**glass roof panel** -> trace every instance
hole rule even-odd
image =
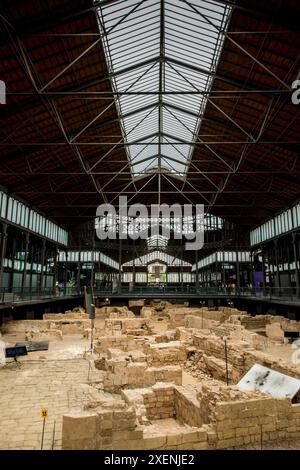
[[[123,124],[124,132],[126,136],[126,141],[131,141],[139,140],[143,136],[147,136],[150,134],[158,133],[158,107],[144,110],[143,109],[138,112],[132,116],[127,117],[123,119]]]
[[[160,235],[155,235],[148,237],[146,241],[147,241],[147,246],[150,248],[157,248],[164,249],[167,247],[169,239],[167,237]]]
[[[145,266],[149,263],[158,260],[163,262],[170,266],[182,266],[191,267],[191,264],[185,261],[168,254],[165,252],[159,250],[155,250],[148,253],[135,259],[135,266]],[[130,261],[125,263],[124,262],[123,266],[133,266],[133,261]]]
[[[141,163],[141,161],[151,157],[158,154],[158,137],[154,137],[151,139],[143,139],[143,142],[147,143],[144,145],[134,145],[134,144],[130,146],[130,150],[132,159],[132,164],[136,165],[137,163]]]
[[[168,0],[143,0],[119,0],[113,1],[99,0],[96,2],[99,27],[113,90],[124,94],[116,96],[115,100],[125,144],[134,144],[125,146],[133,174],[140,177],[143,173],[148,174],[152,171],[167,171],[176,176],[182,177],[186,174],[205,108],[222,48],[231,12],[231,7],[218,0],[194,0],[190,1]],[[169,139],[175,135],[178,139]]]

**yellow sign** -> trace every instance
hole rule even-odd
[[[48,417],[48,409],[41,409],[41,415],[42,419],[47,419]]]

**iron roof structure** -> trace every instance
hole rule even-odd
[[[150,0],[140,1],[134,0],[109,2],[99,0],[97,10],[100,32],[113,90],[121,94],[116,94],[116,105],[130,165],[134,177],[144,177],[156,171],[160,179],[162,171],[172,176],[182,177],[186,174],[192,154],[193,144],[197,137],[223,44],[232,7],[217,1],[199,1],[194,4],[180,1]],[[125,94],[130,93],[150,91],[149,95]],[[190,95],[191,90],[199,93]],[[199,68],[197,72],[193,67]]]
[[[48,216],[76,232],[78,225],[95,217],[96,207],[103,202],[117,203],[119,194],[128,196],[128,203],[203,203],[207,212],[250,229],[300,198],[299,125],[300,108],[291,102],[292,84],[299,76],[299,57],[300,35],[298,23],[300,5],[298,1],[222,0],[106,0],[95,2],[87,0],[2,1],[0,7],[0,77],[7,85],[7,103],[1,106],[0,147],[0,183],[13,195],[27,201]]]

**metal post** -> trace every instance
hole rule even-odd
[[[270,249],[271,258],[271,262],[272,280],[272,288],[270,290],[270,295],[274,294],[275,282],[275,272],[274,267],[275,263],[275,259],[273,245]]]
[[[93,352],[93,344],[94,328],[94,318],[91,318],[91,342],[90,346],[91,348],[91,352]]]
[[[289,284],[288,287],[288,294],[291,294],[291,299],[293,295],[292,286],[292,282],[291,269],[291,265],[290,260],[291,262],[290,249],[290,244],[288,243],[286,244],[285,245],[286,253],[287,253],[288,271]]]
[[[298,257],[297,242],[296,244],[297,238],[297,234],[295,233],[292,234],[293,245],[293,249],[295,265],[295,272],[296,290],[296,294],[299,295],[299,286],[300,282],[299,277],[299,269],[298,264],[299,262]]]
[[[53,287],[54,293],[56,296],[55,288],[56,290],[56,281],[58,280],[57,277],[57,264],[58,248],[56,244],[55,248],[54,257],[54,270]]]
[[[237,248],[236,251],[236,290],[238,295],[240,292],[240,286],[241,288],[240,281],[240,270],[239,257],[239,253]]]
[[[17,240],[16,236],[17,236],[14,232],[12,243],[12,271],[11,275],[10,284],[11,291],[13,291],[14,285],[14,280],[15,262],[17,246]]]
[[[92,250],[91,267],[90,281],[90,285],[93,289],[94,283],[94,276],[95,270],[94,261],[95,263],[94,254],[94,250]]]
[[[78,294],[80,290],[81,268],[81,256],[80,245],[79,248],[78,256],[77,273],[77,292]]]
[[[199,275],[198,258],[198,250],[196,250],[195,253],[196,270],[196,277],[195,282],[196,290],[198,293],[199,285]]]
[[[45,419],[44,417],[43,422],[42,435],[41,446],[41,450],[43,450],[44,435],[45,429]]]
[[[28,257],[29,251],[29,243],[30,235],[27,231],[26,235],[25,248],[24,266],[22,276],[22,281],[21,294],[23,294],[25,286],[26,286],[27,268]]]
[[[88,314],[91,321],[91,353],[93,350],[93,332],[94,328],[95,310],[95,299],[94,295],[93,286],[84,286],[84,300],[86,313]]]
[[[181,291],[183,291],[183,243],[181,246]]]
[[[227,345],[227,341],[225,337],[224,341],[225,349],[225,356],[226,372],[226,381],[227,385],[229,385],[228,368],[228,360]]]
[[[4,299],[4,288],[2,293],[1,291],[1,296],[3,302]],[[2,232],[0,232],[0,246],[2,246],[1,242],[2,236]],[[3,262],[3,258],[1,258],[0,261],[0,268]],[[2,318],[0,314],[0,327],[2,323]],[[2,279],[0,281],[1,281],[0,288],[2,288]],[[2,274],[1,277],[2,278]]]
[[[133,255],[134,253],[133,261],[133,265],[132,276],[133,274],[132,281],[132,286],[134,290],[136,279],[135,262],[135,255],[136,257],[135,248],[135,240],[133,240]]]
[[[252,290],[251,295],[253,291],[255,294],[254,284],[254,280],[253,263],[253,254],[251,250],[250,255],[250,274],[251,278],[250,283],[252,287]]]
[[[65,250],[66,261],[65,262],[65,272],[64,276],[65,286],[63,294],[64,296],[66,293],[66,289],[68,278],[68,252],[69,251]]]
[[[55,433],[56,421],[54,421],[53,431],[52,440],[52,450],[54,450],[55,442]]]
[[[261,246],[262,258],[262,264],[263,280],[263,295],[265,295],[266,281],[265,263],[265,256],[263,248],[263,246]]]
[[[44,287],[44,270],[46,247],[46,241],[44,238],[42,243],[41,260],[41,268],[40,283],[39,290],[42,291]]]
[[[91,352],[93,352],[93,345],[94,329],[95,311],[95,299],[93,285],[91,287],[91,297],[92,303],[90,315],[91,323]]]
[[[2,242],[1,250],[0,269],[0,287],[3,287],[3,278],[4,260],[6,252],[7,240],[7,228],[8,228],[7,224],[3,223],[3,227]]]
[[[221,264],[222,278],[222,283],[224,287],[224,292],[226,292],[226,282],[225,265],[225,253],[223,249],[222,251],[222,260]]]
[[[218,274],[217,276],[218,264],[216,260],[213,265],[214,267],[214,288],[215,288],[217,292],[218,290],[217,288],[218,284]]]
[[[121,269],[122,261],[122,238],[120,236],[120,232],[119,234],[119,265],[118,282],[118,292],[121,293],[121,287],[122,273]]]
[[[277,286],[279,290],[280,293],[281,282],[280,281],[279,265],[278,250],[278,240],[274,240],[274,251],[275,255],[276,269]]]
[[[92,261],[91,278],[91,286],[93,289],[95,282],[95,265],[96,261],[95,250],[95,240],[93,236],[92,251]]]
[[[33,266],[35,251],[35,242],[32,238],[31,243],[31,249],[28,250],[31,251],[30,262],[30,275],[29,288],[30,296],[31,298],[32,292],[32,280],[33,270]]]

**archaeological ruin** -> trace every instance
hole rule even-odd
[[[144,301],[139,301],[139,314],[131,311],[136,302],[128,306],[105,306],[95,309],[95,320],[91,321],[82,306],[60,314],[45,313],[42,320],[10,320],[1,325],[1,349],[26,346],[27,354],[12,358],[1,356],[0,374],[1,406],[0,449],[39,449],[41,445],[42,418],[40,410],[47,410],[43,447],[47,449],[96,450],[188,450],[300,448],[300,347],[299,340],[291,339],[289,332],[300,332],[300,322],[275,315],[252,315],[232,307],[202,308],[162,301]]]

